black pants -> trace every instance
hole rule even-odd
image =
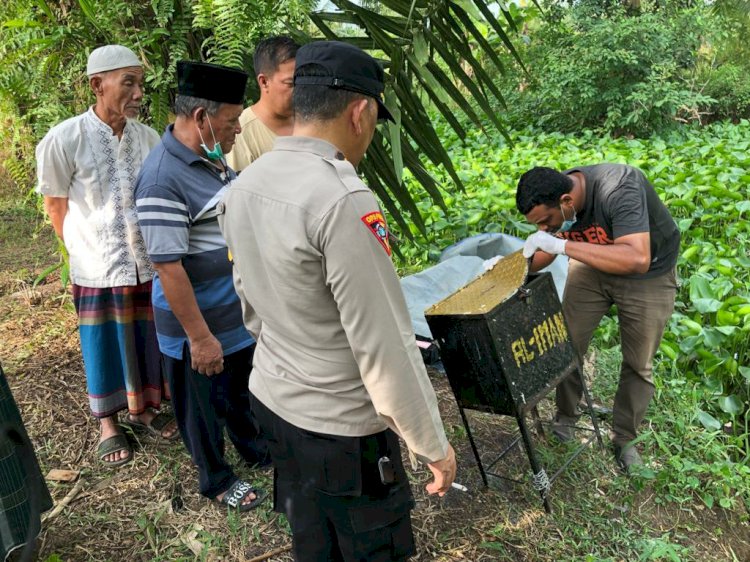
[[[364,437],[344,437],[310,432],[287,423],[250,394],[251,410],[261,435],[266,438],[275,469],[274,478],[274,510],[287,516],[293,533],[293,552],[297,562],[397,562],[407,560],[415,551],[410,515],[414,502],[406,473],[401,463],[400,448],[397,436],[390,430]],[[382,484],[379,476],[378,459],[387,455],[394,464],[395,482],[389,485]]]
[[[172,394],[172,403],[182,439],[199,472],[199,490],[202,495],[212,498],[225,491],[238,479],[224,458],[225,447],[224,432],[225,427],[233,444],[245,461],[250,464],[266,464],[268,460],[267,445],[257,434],[251,418],[248,385],[254,350],[254,345],[224,357],[224,370],[220,373],[209,377],[192,370],[189,349],[186,344],[181,361],[164,355],[164,371],[169,383]]]

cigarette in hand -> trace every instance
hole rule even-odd
[[[464,492],[468,492],[468,488],[458,483],[454,482],[452,482],[451,487],[460,491]]]

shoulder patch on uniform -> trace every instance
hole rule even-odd
[[[381,212],[377,211],[366,214],[360,218],[362,221],[375,236],[386,252],[388,256],[391,256],[391,249],[389,243],[387,226],[384,218]]]

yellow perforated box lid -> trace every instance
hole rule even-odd
[[[528,274],[529,263],[520,250],[499,260],[491,269],[457,291],[424,311],[426,316],[456,315],[474,315],[486,313],[513,296],[524,283]]]

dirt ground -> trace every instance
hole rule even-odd
[[[213,560],[290,561],[288,524],[271,510],[269,501],[257,510],[241,516],[222,511],[197,494],[196,473],[180,442],[167,446],[130,435],[136,446],[135,460],[121,469],[106,470],[95,462],[98,426],[89,415],[74,310],[56,272],[35,288],[32,281],[48,265],[56,262],[54,240],[23,212],[0,212],[0,222],[30,221],[5,230],[0,251],[0,357],[45,475],[51,469],[68,469],[81,473],[73,482],[47,482],[57,506],[45,516],[39,543],[39,560],[89,561]],[[568,469],[553,485],[550,499],[555,513],[546,515],[531,484],[525,455],[513,452],[498,470],[519,475],[526,483],[516,485],[492,478],[490,490],[483,487],[453,396],[444,375],[431,371],[449,436],[459,455],[458,479],[470,492],[451,491],[444,499],[427,496],[423,489],[429,477],[425,468],[411,474],[417,506],[412,517],[419,550],[415,561],[662,560],[750,560],[750,528],[741,514],[663,501],[646,488],[637,491],[614,469],[608,452],[589,448]],[[514,420],[472,412],[470,418],[486,462],[514,429]],[[541,459],[553,469],[561,464],[568,450],[539,440]],[[270,489],[270,472],[238,468],[240,474]],[[549,415],[548,402],[542,404],[542,417]]]

